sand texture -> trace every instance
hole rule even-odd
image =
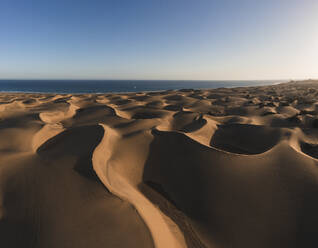
[[[123,248],[152,248],[311,248],[318,247],[318,84],[313,80],[258,87],[223,88],[210,90],[188,90],[137,93],[99,94],[38,94],[0,93],[0,248]]]

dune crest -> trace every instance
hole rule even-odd
[[[173,247],[177,248],[186,247],[185,242],[182,235],[175,224],[170,220],[167,221],[168,217],[166,216],[157,208],[125,178],[116,171],[116,165],[112,165],[119,162],[112,158],[113,155],[110,147],[114,145],[119,136],[115,132],[106,126],[102,125],[104,127],[105,133],[104,137],[99,146],[95,149],[92,160],[94,169],[101,180],[108,189],[114,194],[134,205],[137,210],[149,228],[156,247],[160,248],[169,247]]]

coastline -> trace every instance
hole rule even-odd
[[[0,80],[0,92],[11,93],[26,93],[71,94],[86,94],[127,93],[150,92],[170,90],[193,89],[198,89],[205,90],[209,89],[243,87],[251,87],[254,83],[257,86],[270,85],[278,83],[287,82],[287,80],[231,80],[220,81],[214,80],[203,80],[199,81],[191,80],[136,80],[137,81],[129,80],[102,80],[98,81],[90,80],[19,80]],[[60,89],[57,91],[53,89],[47,90],[45,84],[53,85],[56,84],[62,84],[65,89]],[[76,88],[77,83],[81,83],[85,90]],[[132,83],[136,83],[138,85],[138,89],[133,87]],[[113,90],[119,86],[115,86],[119,84],[121,89]],[[94,91],[97,88],[101,88],[99,92]],[[89,85],[93,82],[99,82],[93,85]],[[12,83],[17,83],[17,86],[12,86]],[[18,88],[21,90],[14,90],[11,88]],[[175,84],[172,87],[169,83]],[[29,89],[33,87],[33,91]]]

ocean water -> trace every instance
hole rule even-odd
[[[39,93],[96,93],[119,92],[130,92],[155,91],[181,89],[209,89],[227,87],[256,86],[276,84],[277,83],[283,82],[283,80],[252,81],[197,81],[193,80],[189,81],[184,80],[180,81],[172,80],[13,80],[0,80],[0,92],[16,92]]]

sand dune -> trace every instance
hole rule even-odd
[[[149,247],[164,248],[168,247],[237,248],[250,247],[267,248],[318,247],[317,215],[318,201],[318,81],[302,81],[270,86],[192,90],[113,94],[89,94],[73,95],[0,93],[0,247],[66,247]]]

